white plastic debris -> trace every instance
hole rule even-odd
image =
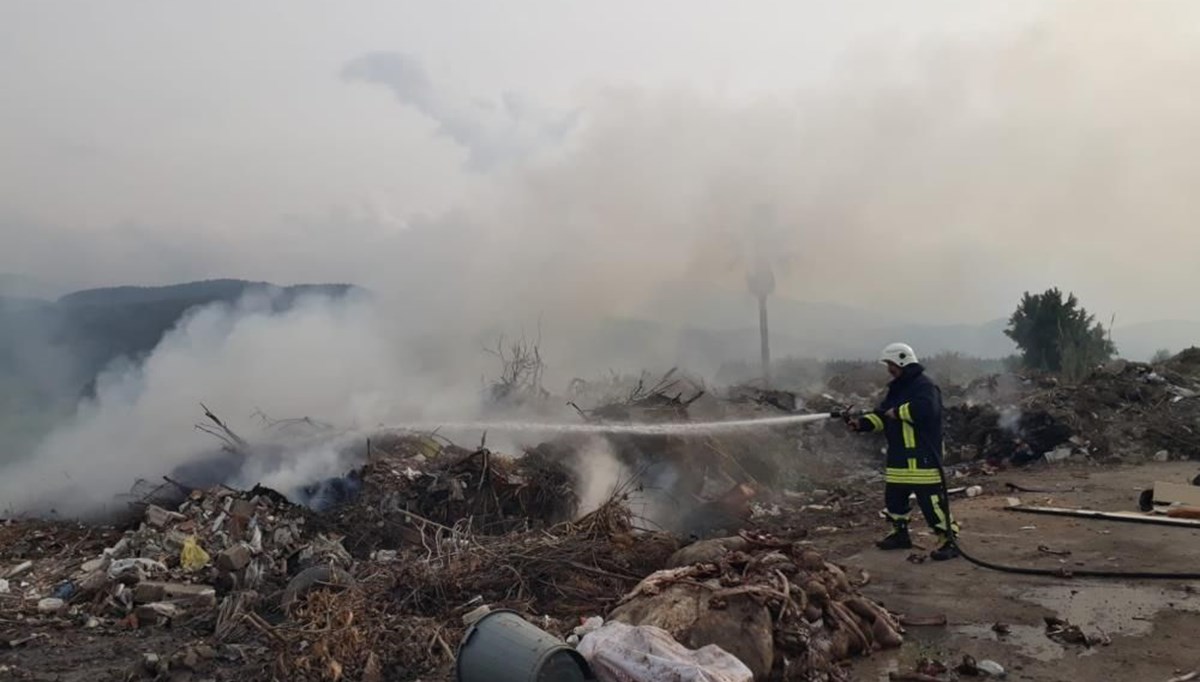
[[[1169,451],[1165,450],[1160,450],[1155,453],[1153,457],[1154,461],[1159,462],[1166,462],[1170,460],[1170,455]]]
[[[263,535],[262,530],[257,521],[257,516],[250,520],[251,535],[248,543],[252,552],[257,555],[263,553]]]
[[[1044,458],[1049,462],[1056,462],[1063,461],[1069,458],[1072,452],[1070,447],[1059,447],[1052,451],[1045,453]]]
[[[106,548],[103,553],[104,557],[109,557],[113,559],[121,559],[129,550],[130,542],[128,537],[123,537],[117,544],[110,548]]]
[[[5,579],[0,579],[0,594],[9,594],[10,590],[9,582]]]
[[[599,682],[657,682],[663,680],[678,682],[753,682],[753,673],[741,661],[716,645],[709,645],[696,650],[687,649],[663,629],[651,626],[632,626],[614,621],[583,637],[577,650],[590,664]]]
[[[997,662],[989,660],[983,660],[978,662],[976,667],[981,671],[990,676],[999,677],[1005,677],[1007,673],[1003,667]]]
[[[46,598],[39,601],[37,608],[39,613],[46,614],[51,614],[59,612],[65,607],[65,603],[62,599],[52,598]]]
[[[157,561],[145,558],[127,558],[113,561],[108,570],[109,578],[115,580],[127,574],[136,574],[140,581],[152,573],[164,573],[168,570],[165,565]]]
[[[578,626],[574,628],[573,633],[581,638],[589,634],[598,630],[603,626],[605,622],[603,618],[598,616],[594,616],[586,619]]]
[[[398,550],[379,550],[374,553],[374,560],[380,563],[390,563],[396,561],[398,557]]]
[[[781,508],[777,504],[765,505],[755,503],[751,503],[751,518],[776,517],[781,516],[782,512]]]
[[[965,492],[966,496],[971,498],[976,497],[982,494],[983,490],[981,486],[975,485],[967,488]]]

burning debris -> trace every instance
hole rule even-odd
[[[463,448],[434,433],[392,432],[352,437],[311,420],[272,422],[300,440],[315,438],[332,449],[344,472],[283,490],[235,483],[257,458],[282,455],[243,436],[206,408],[206,430],[220,438],[222,452],[153,484],[142,480],[124,500],[129,511],[103,526],[41,521],[10,522],[0,527],[0,650],[0,663],[17,671],[27,653],[71,641],[83,650],[132,636],[145,643],[120,660],[118,678],[339,680],[448,679],[461,638],[482,614],[507,608],[564,646],[576,645],[602,669],[623,670],[612,648],[635,642],[683,661],[701,656],[737,679],[742,666],[756,679],[841,680],[850,675],[841,661],[903,644],[902,619],[859,593],[869,576],[825,560],[807,540],[869,523],[877,513],[875,458],[834,423],[815,428],[704,435],[668,434],[559,435],[512,456],[485,447]],[[1032,463],[1058,451],[1094,459],[1116,447],[1159,447],[1166,437],[1185,455],[1194,422],[1175,419],[1198,404],[1191,396],[1200,364],[1175,360],[1164,366],[1116,365],[1074,387],[1029,384],[1006,405],[958,404],[948,409],[948,444],[962,459],[1000,464]],[[642,380],[580,412],[590,423],[685,423],[708,390],[671,372],[658,381]],[[726,416],[843,406],[848,396],[744,389],[714,403]],[[834,461],[826,488],[780,475],[800,456],[809,475]],[[1054,639],[1093,647],[1104,640],[1078,634],[1070,623],[1047,623]],[[963,660],[958,675],[991,674],[987,661]],[[599,458],[612,460],[602,486],[597,483]]]

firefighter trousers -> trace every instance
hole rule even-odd
[[[958,527],[951,517],[948,503],[943,494],[942,486],[938,484],[907,484],[890,482],[885,484],[885,499],[886,513],[896,530],[907,530],[910,517],[910,496],[916,495],[917,503],[930,527],[940,536],[946,536],[948,527],[957,533]]]

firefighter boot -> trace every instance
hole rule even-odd
[[[938,549],[931,552],[930,557],[936,561],[944,561],[953,559],[959,557],[961,554],[954,541],[944,535],[940,534],[938,536],[941,543]]]
[[[883,539],[877,542],[876,545],[879,549],[887,551],[890,550],[911,549],[913,545],[908,530],[907,523],[901,522],[893,522],[893,532]]]

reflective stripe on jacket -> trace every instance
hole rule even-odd
[[[887,441],[887,457],[885,480],[891,483],[920,485],[939,484],[941,480],[937,466],[943,451],[943,408],[940,389],[925,373],[922,365],[915,364],[905,367],[901,376],[889,383],[886,397],[876,410],[865,415],[859,422],[860,431],[883,431]],[[882,416],[890,410],[895,410],[895,420]]]

